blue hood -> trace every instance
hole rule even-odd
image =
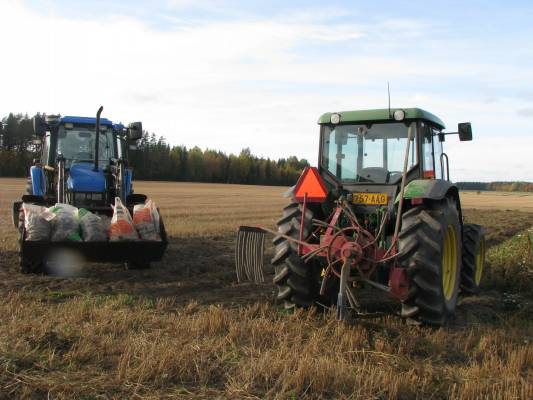
[[[72,165],[69,172],[69,176],[67,180],[67,187],[69,191],[76,192],[81,192],[104,193],[106,190],[106,179],[102,170],[94,171],[94,164],[90,163],[77,163]]]

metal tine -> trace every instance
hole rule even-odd
[[[238,231],[236,241],[235,258],[237,279],[239,283],[247,280],[256,283],[264,282],[263,265],[263,260],[265,237],[265,231],[261,228],[241,226]]]
[[[245,237],[243,237],[245,233],[239,230],[237,234],[237,240],[235,252],[235,261],[236,267],[237,281],[242,283],[243,279],[242,258],[242,254],[243,248],[242,250],[242,245],[244,238]]]
[[[252,269],[251,263],[251,259],[250,255],[253,249],[253,234],[249,232],[247,234],[245,258],[245,266],[246,276],[248,281],[253,281],[251,267]]]
[[[259,278],[256,282],[264,282],[264,257],[263,259],[265,244],[265,236],[267,236],[263,233],[258,233],[259,239],[259,244],[257,256],[258,266]]]
[[[259,254],[260,254],[260,234],[255,232],[254,237],[254,250],[255,250],[253,255],[254,275],[254,282],[257,283],[261,283],[262,281],[261,266]]]

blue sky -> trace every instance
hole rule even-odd
[[[12,111],[91,115],[103,103],[105,117],[125,121],[141,119],[146,129],[166,137],[170,143],[215,148],[234,153],[247,146],[255,153],[276,158],[294,154],[316,164],[318,144],[317,116],[326,111],[386,107],[386,84],[390,80],[393,107],[419,106],[437,114],[454,131],[458,122],[472,121],[474,133],[473,143],[460,143],[454,138],[446,141],[453,180],[533,179],[533,23],[533,5],[520,1],[434,1],[350,1],[205,1],[201,0],[135,1],[6,1],[0,7],[5,23],[0,26],[0,37],[10,37],[2,50],[15,61],[6,66],[8,79],[0,104],[0,113]]]

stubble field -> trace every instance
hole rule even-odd
[[[287,313],[275,300],[270,267],[265,285],[236,284],[233,260],[235,230],[238,225],[273,225],[286,201],[281,195],[287,188],[183,183],[136,183],[136,191],[150,195],[161,209],[171,241],[165,259],[146,271],[124,271],[120,265],[87,265],[79,277],[71,278],[19,274],[17,263],[17,234],[10,221],[10,205],[23,192],[25,180],[0,179],[0,383],[0,398],[104,399],[109,398],[336,398],[460,399],[493,398],[508,399],[533,398],[533,259],[531,247],[533,220],[533,196],[525,194],[485,193],[463,193],[462,201],[467,221],[485,225],[488,230],[488,270],[479,296],[461,297],[455,320],[445,330],[405,325],[395,314],[398,305],[378,296],[366,302],[370,311],[384,311],[383,315],[349,324],[337,324],[334,314],[309,311]]]

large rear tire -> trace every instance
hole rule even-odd
[[[399,262],[407,268],[407,274],[411,280],[411,287],[408,298],[402,303],[402,316],[423,323],[439,326],[444,325],[448,319],[455,311],[459,289],[461,260],[461,231],[458,212],[454,202],[447,198],[441,201],[436,201],[409,209],[402,217],[402,227],[399,237]]]
[[[285,308],[304,307],[304,308],[312,306],[319,297],[319,284],[320,272],[317,268],[315,263],[311,261],[306,264],[298,255],[298,245],[277,234],[273,241],[275,248],[275,253],[271,262],[275,268],[275,275],[273,279],[274,284],[278,286],[278,292],[277,299],[285,303]],[[291,237],[295,239],[299,239],[299,235],[302,217],[302,211],[299,203],[291,203],[283,209],[283,216],[277,221],[278,233]],[[312,210],[306,209],[304,220],[304,232],[303,237],[305,241],[311,233],[313,214]]]
[[[461,280],[461,287],[462,291],[471,294],[475,294],[479,292],[480,286],[485,264],[485,243],[484,230],[482,226],[474,224],[464,224],[463,229],[462,259]]]

